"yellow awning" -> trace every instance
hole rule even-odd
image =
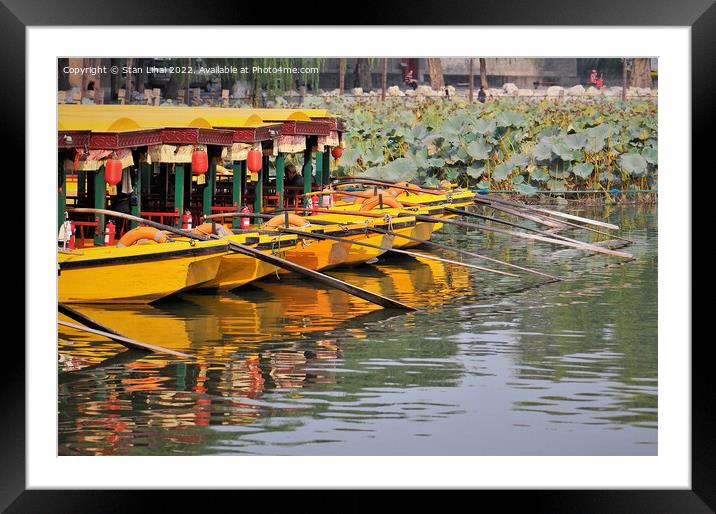
[[[213,107],[199,107],[128,105],[64,104],[59,104],[58,109],[58,130],[89,130],[97,132],[117,132],[168,127],[256,127],[267,124],[266,120],[309,120],[313,117],[331,117],[330,113],[324,109],[248,109]]]

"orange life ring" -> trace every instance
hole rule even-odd
[[[191,230],[191,234],[202,235],[208,235],[212,234],[213,227],[215,226],[217,235],[224,237],[234,235],[227,228],[220,224],[206,223],[198,226]]]
[[[295,214],[288,214],[288,220],[290,225],[296,227],[305,227],[310,226],[310,222],[304,218]],[[285,215],[277,215],[265,223],[265,226],[272,227],[274,228],[283,226],[285,222]]]
[[[381,196],[375,196],[363,202],[360,211],[369,211],[380,205],[381,201]],[[382,195],[382,203],[384,207],[386,206],[396,208],[402,208],[403,206],[395,197],[385,194],[387,195]]]
[[[361,204],[381,194],[385,197],[388,195],[393,196],[397,196],[388,190],[382,189],[378,189],[377,191],[373,190],[365,191],[360,191],[350,192],[353,193],[349,196],[354,196],[356,197],[353,202],[355,204]]]
[[[143,239],[146,239],[154,241],[158,243],[163,243],[167,241],[169,236],[168,232],[162,231],[152,227],[145,226],[135,228],[125,233],[115,246],[120,247],[128,247]]]

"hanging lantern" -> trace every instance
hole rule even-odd
[[[262,153],[257,150],[253,149],[248,152],[247,159],[247,168],[251,173],[255,173],[259,172],[262,168]]]
[[[196,174],[201,175],[205,173],[208,169],[208,156],[206,151],[201,150],[197,150],[192,153],[192,172]]]
[[[105,179],[107,183],[111,186],[117,185],[121,181],[122,177],[122,164],[121,160],[117,159],[109,159],[105,161]]]
[[[342,155],[343,150],[342,149],[341,147],[334,147],[331,152],[331,154],[334,158],[335,159],[339,159]]]

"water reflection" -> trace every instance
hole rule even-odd
[[[605,256],[584,257],[577,251],[554,257],[552,248],[534,244],[498,245],[493,237],[447,228],[441,236],[444,242],[563,276],[566,281],[535,287],[540,280],[499,277],[435,261],[389,256],[376,265],[332,272],[336,277],[422,308],[419,313],[398,314],[304,280],[269,277],[235,293],[220,295],[191,293],[150,306],[81,306],[80,311],[127,336],[195,355],[196,363],[126,351],[114,344],[65,328],[60,331],[59,422],[59,454],[145,455],[253,453],[270,454],[656,454],[657,414],[656,210],[619,208],[609,213],[609,220],[620,224],[637,244],[629,249],[639,260],[622,265]]]

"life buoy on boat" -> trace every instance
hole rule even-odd
[[[400,188],[394,187],[387,190],[391,195],[397,197],[403,194],[407,195],[414,194],[418,194],[421,188],[413,183],[405,182],[399,182],[394,185],[402,187]],[[401,188],[408,188],[407,190]],[[410,192],[413,191],[413,193]]]
[[[152,227],[148,227],[138,227],[131,230],[124,234],[121,239],[117,242],[116,247],[127,247],[132,245],[141,240],[145,239],[157,242],[158,243],[163,243],[167,241],[169,236],[168,232],[162,231]]]
[[[361,204],[368,200],[373,198],[380,194],[385,195],[397,196],[395,194],[391,193],[387,190],[382,189],[378,189],[377,192],[375,190],[365,191],[355,191],[350,193],[350,196],[356,197],[353,203],[356,204]]]
[[[205,223],[198,226],[191,230],[191,234],[202,235],[208,235],[212,234],[215,226],[216,234],[221,237],[232,236],[234,234],[221,224]]]
[[[288,214],[288,220],[290,225],[295,227],[304,228],[310,226],[310,222],[306,219],[302,217],[295,214]],[[274,228],[283,226],[285,222],[285,215],[277,215],[265,223],[265,226],[274,227]]]
[[[360,211],[369,211],[375,208],[381,204],[381,196],[376,196],[371,198],[364,201],[361,206]],[[382,196],[382,203],[383,207],[403,208],[403,205],[391,195],[386,194]]]

